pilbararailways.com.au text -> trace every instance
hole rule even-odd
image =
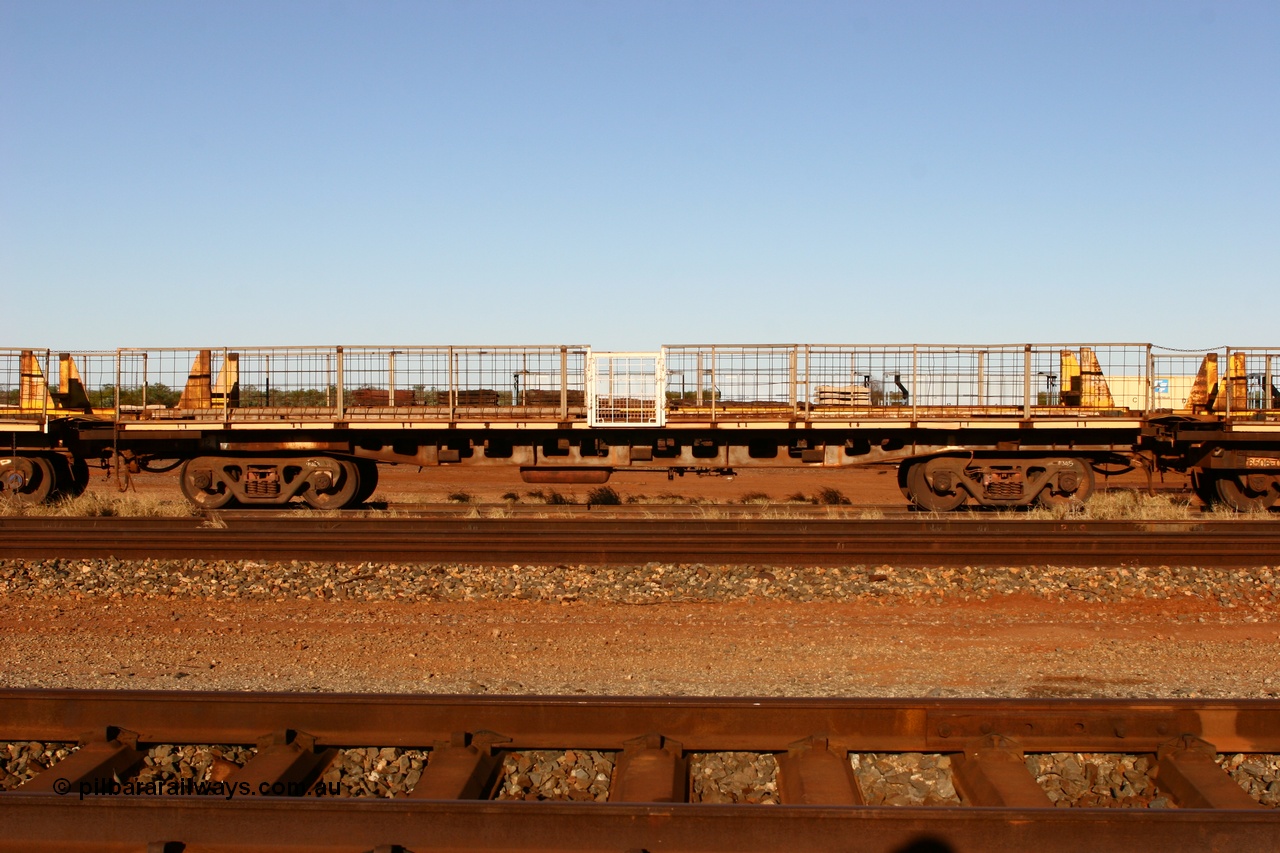
[[[54,792],[59,795],[78,793],[79,798],[109,796],[220,796],[227,800],[237,797],[262,796],[338,796],[342,792],[339,783],[321,781],[307,785],[292,783],[264,781],[255,787],[246,781],[235,783],[223,781],[197,781],[193,779],[140,781],[123,782],[103,779],[83,780],[74,785],[64,777],[54,781]]]

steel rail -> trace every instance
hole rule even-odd
[[[609,564],[643,562],[713,562],[726,564],[951,566],[1023,563],[1109,567],[1149,564],[1218,567],[1248,567],[1274,564],[1280,551],[1280,525],[1272,521],[1045,521],[898,519],[858,520],[822,519],[461,519],[295,518],[258,521],[239,519],[21,518],[0,518],[0,558],[72,558],[283,559],[492,563],[552,563]]]
[[[336,511],[343,517],[383,517],[386,512],[397,518],[448,518],[471,517],[534,518],[614,518],[626,520],[666,518],[679,519],[720,518],[751,519],[806,518],[861,519],[869,515],[877,518],[881,516],[920,517],[922,512],[906,504],[828,504],[775,502],[756,504],[702,504],[698,503],[606,504],[579,503],[569,504],[443,503],[378,502],[370,501],[366,508]],[[282,508],[217,510],[219,516],[228,519],[262,520],[269,518],[298,518],[315,512],[304,504],[292,504]]]
[[[1018,738],[1030,751],[1150,752],[1171,738],[1187,734],[1209,738],[1225,752],[1280,752],[1280,699],[965,699],[697,698],[268,693],[242,692],[0,689],[0,739],[75,740],[87,731],[115,727],[136,732],[141,742],[253,743],[263,734],[284,729],[303,730],[332,745],[425,746],[461,731],[493,731],[505,736],[504,748],[619,748],[625,740],[654,731],[681,742],[688,751],[740,750],[778,751],[815,732],[860,751],[956,751],[956,745],[997,732]]]
[[[1280,702],[1270,700],[982,700],[698,699],[166,693],[0,690],[0,740],[80,741],[82,750],[0,797],[0,849],[231,851],[249,849],[380,850],[951,850],[1080,850],[1105,837],[1108,847],[1135,850],[1266,850],[1280,833],[1280,811],[1261,807],[1207,757],[1213,751],[1280,752]],[[608,803],[488,801],[489,784],[442,796],[463,752],[474,757],[483,749],[598,749],[619,752]],[[1157,753],[1156,785],[1177,801],[1178,809],[1059,809],[1035,801],[1035,782],[1017,757],[1052,750]],[[242,795],[111,795],[89,784],[126,778],[148,744],[256,743],[260,752],[230,779],[253,779],[257,787]],[[318,776],[332,747],[397,745],[433,749],[419,786],[431,786],[431,798],[368,799],[279,795],[275,783]],[[952,755],[962,807],[864,806],[852,776],[829,773],[850,751],[946,753]],[[767,751],[779,755],[781,806],[691,804],[667,762],[655,776],[653,759],[679,760],[693,751]],[[309,777],[281,760],[282,753],[310,756]],[[622,795],[646,780],[667,799]],[[58,795],[58,780],[69,784],[69,794]]]

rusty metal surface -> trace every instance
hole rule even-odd
[[[1104,837],[1109,850],[1266,850],[1280,832],[1280,812],[1230,794],[1231,781],[1206,758],[1216,751],[1280,751],[1280,700],[896,700],[700,699],[161,693],[110,691],[0,691],[0,740],[81,740],[90,756],[64,759],[18,790],[0,794],[0,849],[232,851],[250,849],[358,851],[380,850],[789,850],[952,851],[1093,849]],[[1177,809],[1066,809],[1025,805],[1034,798],[1006,795],[1034,784],[1017,756],[1050,750],[1155,753],[1175,770],[1161,771],[1155,782],[1187,800]],[[108,772],[149,743],[258,743],[260,752],[234,777],[260,786],[232,797],[188,795],[59,796],[47,779],[80,764],[77,781]],[[611,749],[621,754],[609,803],[486,801],[474,775],[501,750],[531,748]],[[432,746],[433,766],[446,778],[429,793],[381,799],[273,795],[269,786],[314,772],[338,746]],[[865,806],[841,756],[850,751],[944,752],[973,761],[973,799],[958,807]],[[713,749],[779,753],[794,806],[688,804],[684,755]]]
[[[1145,564],[1248,567],[1273,564],[1280,549],[1280,523],[1269,521],[1193,522],[1017,521],[902,519],[858,520],[826,519],[450,519],[306,518],[218,521],[216,527],[201,519],[59,518],[0,518],[0,558],[91,557],[339,560],[355,552],[364,560],[448,561],[477,563],[559,561],[600,564],[652,561],[832,565],[889,563],[898,566],[1006,565],[1024,561],[1056,565],[1117,566]]]
[[[998,809],[863,807],[650,805],[539,803],[475,803],[398,800],[371,802],[326,800],[302,802],[252,798],[230,803],[213,803],[193,798],[171,802],[87,800],[70,808],[59,799],[0,795],[0,811],[8,828],[0,841],[2,850],[135,851],[181,850],[185,853],[256,850],[377,851],[473,850],[500,851],[783,851],[816,850],[900,853],[984,853],[1033,850],[1050,853],[1100,849],[1135,851],[1271,851],[1280,826],[1275,815],[1260,812],[1090,809]]]
[[[456,732],[492,732],[502,735],[504,749],[570,746],[587,749],[621,749],[634,738],[656,733],[690,751],[748,750],[785,752],[807,737],[819,734],[840,748],[864,751],[959,752],[995,733],[1016,739],[1023,751],[1071,751],[1150,752],[1180,736],[1195,736],[1227,752],[1280,752],[1280,700],[846,699],[586,697],[519,697],[138,691],[0,690],[0,739],[76,740],[85,732],[114,727],[136,734],[138,742],[204,742],[255,743],[265,734],[285,730],[304,732],[326,745],[420,746],[450,741]]]

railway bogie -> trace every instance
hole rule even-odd
[[[930,511],[943,512],[954,510],[970,502],[987,507],[1023,507],[1036,503],[1054,507],[1081,505],[1092,495],[1095,480],[1089,460],[1073,457],[1007,456],[985,457],[969,454],[939,456],[905,461],[901,466],[900,480],[909,499],[919,508]]]
[[[182,492],[199,507],[275,505],[298,500],[320,509],[359,506],[375,492],[379,464],[406,464],[427,469],[509,466],[530,482],[600,483],[627,471],[712,474],[763,468],[827,469],[870,464],[898,464],[902,492],[916,507],[939,512],[966,507],[1077,506],[1087,501],[1095,488],[1095,470],[1113,464],[1189,472],[1202,500],[1244,511],[1275,508],[1280,500],[1280,352],[1258,348],[1186,353],[1140,344],[1042,346],[686,345],[645,353],[602,353],[583,346],[485,347],[328,347],[118,350],[99,354],[0,349],[0,439],[10,446],[0,471],[0,490],[30,503],[80,491],[87,480],[86,459],[103,458],[132,468],[181,467]]]
[[[218,509],[234,503],[246,506],[277,506],[299,497],[316,509],[340,509],[354,506],[371,496],[377,480],[376,467],[367,463],[321,455],[276,457],[256,456],[197,456],[183,464],[179,477],[182,491],[189,501],[204,509]]]

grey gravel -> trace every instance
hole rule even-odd
[[[500,781],[495,799],[551,800],[562,801],[607,801],[617,753],[588,750],[523,750],[506,753],[503,762]]]
[[[1248,794],[1263,805],[1273,808],[1280,808],[1280,755],[1272,754],[1219,754],[1215,759]]]
[[[849,758],[865,803],[871,805],[918,806],[959,805],[960,801],[952,781],[951,760],[948,755],[912,753],[893,754],[853,753]]]
[[[714,753],[694,753],[689,756],[690,786],[690,803],[775,804],[779,803],[777,759],[771,754],[744,752],[718,752]]]
[[[0,560],[0,594],[17,598],[54,596],[165,599],[193,597],[217,600],[283,601],[303,600],[432,602],[490,600],[545,602],[612,602],[644,604],[765,599],[793,602],[858,600],[869,603],[897,604],[946,600],[981,601],[1012,594],[1028,594],[1045,600],[1122,603],[1136,599],[1163,600],[1194,596],[1227,608],[1280,602],[1280,580],[1270,567],[1248,570],[1158,567],[1119,569],[1047,567],[971,567],[939,569],[896,569],[892,567],[767,567],[653,563],[621,567],[566,565],[490,565],[222,561],[53,559],[49,560]]]
[[[327,794],[336,790],[336,795],[346,797],[392,797],[408,793],[417,783],[429,759],[429,751],[414,749],[366,747],[341,750],[320,778]]]
[[[257,753],[256,748],[231,745],[166,745],[155,745],[148,750],[142,767],[135,777],[136,781],[143,783],[180,781],[189,780],[196,782],[224,781],[230,773],[241,767]]]
[[[1160,793],[1150,775],[1153,765],[1150,757],[1107,753],[1053,753],[1026,756],[1027,768],[1045,790],[1054,805],[1060,807],[1135,807],[1170,808],[1174,804]]]
[[[0,790],[12,790],[77,750],[78,746],[73,743],[55,742],[17,741],[0,743]]]

